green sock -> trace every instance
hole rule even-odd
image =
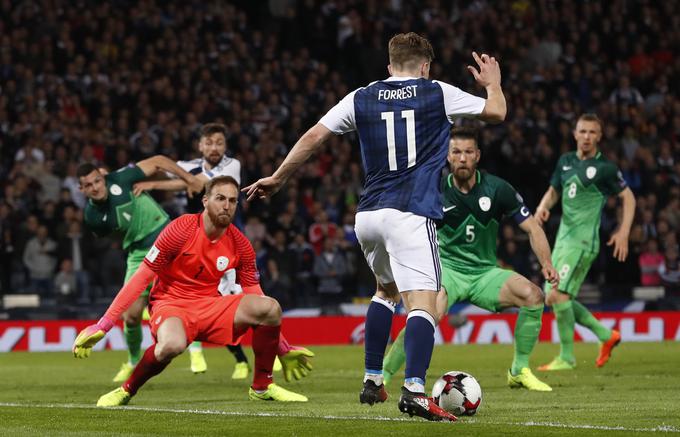
[[[383,370],[392,374],[395,374],[402,366],[406,362],[406,357],[404,345],[405,329],[402,329],[395,340],[384,358],[383,365]]]
[[[557,322],[558,330],[560,338],[560,357],[564,360],[573,363],[575,359],[573,351],[574,343],[574,331],[575,321],[574,312],[571,299],[568,301],[554,304],[553,309]]]
[[[515,327],[514,338],[514,356],[511,369],[512,375],[518,375],[523,367],[529,367],[529,357],[537,341],[541,327],[542,321],[541,317],[545,306],[541,305],[529,307],[521,307],[518,316]]]
[[[131,326],[127,324],[124,324],[124,332],[128,348],[128,358],[129,362],[133,365],[137,364],[141,358],[141,346],[143,334],[142,333],[142,328],[141,324]]]
[[[203,350],[202,349],[202,343],[199,341],[195,341],[191,343],[188,348],[190,352],[199,351]]]
[[[595,318],[592,314],[584,305],[579,302],[574,300],[573,303],[573,309],[575,320],[575,322],[590,329],[598,338],[602,342],[608,341],[612,334],[611,330],[602,325],[597,318]]]

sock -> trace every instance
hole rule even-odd
[[[161,362],[157,360],[154,353],[156,344],[152,344],[145,352],[141,359],[136,366],[128,380],[122,386],[126,391],[132,395],[135,395],[139,388],[144,384],[152,377],[160,373],[171,361]]]
[[[413,310],[408,313],[405,331],[405,338],[404,342],[406,354],[405,383],[404,387],[413,392],[424,392],[426,373],[429,366],[433,350],[434,342],[434,330],[436,325],[433,317],[425,311],[421,310]]]
[[[140,361],[141,355],[142,332],[142,328],[141,324],[135,325],[128,325],[126,322],[124,325],[124,333],[128,348],[128,360],[132,365],[136,365]]]
[[[238,364],[243,362],[247,363],[248,361],[246,356],[241,345],[227,345],[227,349],[233,354]]]
[[[529,307],[521,307],[519,313],[515,326],[514,337],[514,356],[511,369],[512,375],[518,375],[523,367],[529,367],[529,357],[537,341],[541,327],[544,305],[540,305]]]
[[[575,322],[590,329],[598,338],[602,342],[609,340],[612,334],[612,331],[601,324],[584,305],[575,300],[572,302]]]
[[[202,351],[202,343],[199,341],[195,341],[191,343],[188,348],[190,353],[191,352]]]
[[[404,347],[405,329],[402,329],[394,341],[383,362],[383,370],[392,374],[398,372],[406,360],[405,348]]]
[[[554,304],[553,309],[557,322],[561,348],[560,351],[560,356],[563,360],[574,363],[575,359],[573,352],[574,340],[574,329],[575,323],[574,312],[571,299],[568,301]]]
[[[374,381],[382,385],[382,372],[383,358],[389,337],[395,306],[390,302],[377,296],[373,296],[367,312],[365,324],[365,371],[366,375],[364,381],[371,375],[378,375],[381,376]]]
[[[254,375],[252,387],[255,390],[266,390],[273,381],[273,365],[276,355],[278,347],[281,326],[263,326],[253,327],[253,335],[252,346],[255,354],[254,367]]]

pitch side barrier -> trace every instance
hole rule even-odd
[[[23,351],[41,352],[52,351],[58,352],[69,351],[78,331],[96,321],[88,320],[0,321],[0,352]],[[365,317],[351,316],[321,316],[317,317],[284,317],[283,327],[287,338],[292,344],[315,345],[342,345],[363,343]],[[658,342],[666,340],[680,341],[680,312],[653,312],[631,313],[604,312],[595,314],[607,328],[616,327],[621,333],[623,342]],[[435,333],[436,344],[512,344],[516,314],[496,314],[492,315],[467,315],[467,323],[455,329],[447,322],[440,323]],[[121,322],[110,331],[105,339],[97,344],[94,349],[126,350],[126,345]],[[559,338],[556,323],[552,314],[544,314],[539,341],[558,343]],[[596,342],[597,338],[587,330],[576,325],[576,341]],[[405,316],[395,316],[392,328],[393,338],[405,324]],[[143,347],[150,345],[152,340],[149,328],[145,323]],[[249,346],[251,338],[248,334],[242,343]]]

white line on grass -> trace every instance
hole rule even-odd
[[[245,412],[214,410],[184,409],[155,407],[129,406],[122,406],[107,410],[139,411],[148,412],[226,416],[254,417],[292,418],[338,420],[364,420],[373,421],[406,422],[419,421],[421,420],[408,417],[358,416],[315,415],[289,414],[274,412]],[[668,425],[661,425],[650,428],[631,428],[620,426],[614,426],[579,424],[566,424],[555,422],[539,422],[535,421],[519,422],[501,422],[481,420],[475,418],[467,419],[462,419],[462,423],[486,425],[494,425],[575,429],[638,432],[661,432],[680,433],[680,428]],[[0,407],[34,408],[53,409],[94,409],[103,410],[102,408],[87,404],[29,404],[0,402]]]

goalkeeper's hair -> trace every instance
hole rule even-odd
[[[214,188],[221,185],[230,184],[236,187],[237,191],[238,191],[240,187],[238,182],[234,178],[230,176],[219,176],[209,180],[206,184],[205,189],[205,196],[210,196]]]

